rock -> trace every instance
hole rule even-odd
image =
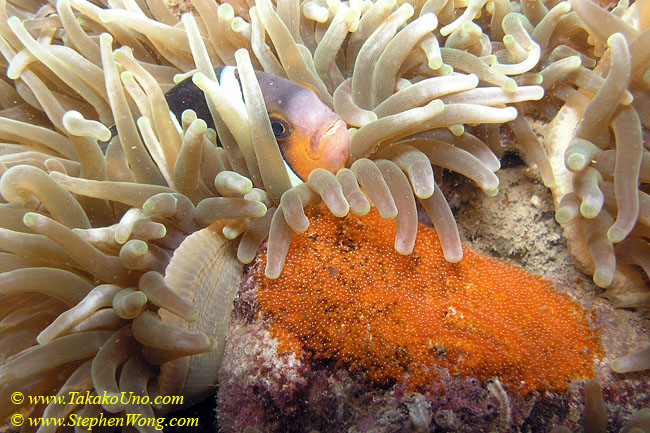
[[[575,431],[581,431],[584,402],[584,380],[573,381],[565,393],[534,392],[524,396],[502,385],[497,378],[487,381],[452,374],[445,368],[436,368],[441,380],[436,392],[409,392],[406,381],[380,386],[373,385],[360,373],[353,373],[331,361],[314,361],[305,350],[295,354],[280,348],[280,342],[273,336],[269,323],[260,319],[255,290],[256,284],[255,270],[260,264],[259,259],[246,270],[233,315],[221,373],[218,400],[218,422],[223,432],[240,432],[250,425],[264,432],[429,432],[472,432],[515,431],[548,432],[555,426],[564,425]],[[647,321],[643,321],[637,313],[613,309],[607,301],[596,296],[599,290],[570,264],[570,257],[558,237],[561,229],[554,224],[552,212],[538,211],[549,200],[545,188],[523,173],[526,168],[517,167],[501,171],[503,196],[532,192],[528,200],[512,200],[520,207],[504,214],[500,205],[485,205],[491,212],[472,213],[473,227],[488,225],[485,236],[472,233],[470,243],[473,249],[498,251],[508,260],[552,280],[558,290],[568,294],[586,309],[595,311],[595,323],[600,329],[605,356],[595,367],[596,377],[601,382],[609,416],[609,431],[618,431],[640,407],[650,406],[649,372],[615,375],[607,365],[614,358],[650,344]],[[509,226],[527,224],[535,236],[520,240],[515,249],[502,246],[513,233]],[[497,213],[501,219],[501,233],[493,226]],[[541,245],[550,245],[559,250],[539,251]],[[463,233],[463,216],[461,211],[459,224]]]

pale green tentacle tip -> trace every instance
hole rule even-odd
[[[210,81],[210,80],[206,75],[199,71],[192,75],[192,79],[193,83],[197,85],[199,87],[205,86],[206,83]]]
[[[123,71],[120,75],[121,78],[123,82],[134,82],[135,84],[135,79],[134,74],[130,71]]]
[[[218,8],[218,12],[219,18],[226,19],[224,20],[229,20],[233,19],[235,15],[234,9],[231,4],[225,3],[221,3]]]
[[[405,14],[407,18],[410,18],[415,12],[415,8],[409,3],[403,3],[400,7],[399,9],[403,9]]]
[[[579,171],[586,167],[589,162],[582,153],[576,153],[569,154],[566,160],[566,164],[569,169],[573,171]]]
[[[250,218],[261,218],[266,215],[266,212],[268,212],[268,209],[264,203],[254,200],[250,200],[250,201],[252,208],[250,214]]]
[[[455,136],[458,137],[462,136],[465,132],[465,128],[464,125],[460,124],[459,125],[455,125],[451,126],[448,128],[451,133]]]
[[[503,42],[506,46],[514,44],[516,41],[514,37],[510,34],[506,34],[503,38]]]
[[[207,130],[205,132],[205,136],[210,142],[211,143],[215,144],[217,141],[218,136],[216,130],[212,128],[207,128]]]
[[[228,225],[227,225],[222,228],[222,233],[226,239],[230,240],[234,240],[238,238],[241,234],[241,230],[232,227]]]
[[[115,233],[114,238],[115,242],[121,245],[125,244],[129,239],[130,237],[130,233],[124,233],[119,230],[118,229]],[[146,249],[142,254],[139,253],[137,248],[136,247],[135,251],[137,255],[142,255],[146,253]]]
[[[181,15],[181,20],[186,26],[186,23],[191,21],[195,21],[194,18],[191,13],[187,12],[186,12]]]
[[[133,239],[128,242],[132,252],[137,256],[144,256],[148,252],[149,248],[147,243],[141,240],[137,239]],[[119,243],[124,240],[122,237],[119,241],[116,234],[116,241]]]
[[[389,221],[394,220],[397,216],[398,212],[391,195],[392,206],[389,205],[379,206],[377,208],[379,212],[381,217],[385,220]]]
[[[182,122],[188,124],[192,123],[195,120],[197,120],[197,115],[195,111],[191,109],[187,109],[182,112],[181,117]],[[207,129],[207,124],[206,127]]]
[[[440,68],[440,75],[445,76],[450,76],[453,74],[454,70],[452,66],[451,65],[443,64]]]
[[[138,291],[133,292],[130,297],[134,304],[140,307],[145,305],[148,301],[148,297],[142,292]]]
[[[79,112],[74,110],[68,110],[62,117],[62,122],[68,133],[78,136],[92,137],[101,141],[109,141],[112,135],[109,129],[101,123],[97,121],[85,119],[83,115]]]
[[[568,63],[568,67],[572,69],[577,69],[582,63],[582,61],[581,57],[577,56],[571,56],[569,57],[564,60]]]
[[[246,194],[252,191],[253,187],[252,181],[246,177],[236,172],[230,171],[222,171],[215,176],[214,185],[218,192],[223,195],[236,194]]]
[[[281,273],[281,270],[283,266],[272,266],[272,267],[267,264],[265,271],[265,276],[270,279],[278,279]]]
[[[565,224],[569,222],[574,218],[575,218],[575,214],[570,209],[566,207],[562,207],[562,208],[557,209],[555,213],[555,217],[556,221],[560,224]]]
[[[607,238],[613,243],[617,243],[621,242],[626,238],[630,231],[619,225],[615,223],[608,229],[607,234]]]
[[[446,261],[450,263],[457,263],[461,261],[463,257],[462,247],[459,250],[453,249],[455,251],[446,251],[443,247],[443,254],[445,258]]]
[[[327,6],[333,13],[337,13],[339,8],[340,8],[341,1],[339,0],[326,0],[326,2],[325,2]]]
[[[113,41],[113,38],[111,34],[105,32],[100,34],[100,44],[103,44],[112,45]]]
[[[416,182],[413,184],[413,188],[415,196],[420,199],[426,199],[430,198],[433,194],[435,190],[435,184],[432,182]]]
[[[494,197],[498,195],[500,182],[499,181],[498,177],[497,177],[493,175],[490,180],[489,178],[487,183],[483,185],[482,184],[482,189],[485,194],[489,197]]]
[[[7,23],[9,26],[13,28],[14,26],[23,25],[21,19],[16,16],[10,16],[12,17],[8,18]]]
[[[200,315],[200,313],[197,308],[193,308],[191,312],[186,319],[186,320],[190,322],[194,322],[199,319]]]
[[[199,131],[197,132],[201,133],[205,133],[206,132],[208,128],[207,124],[204,119],[196,118],[191,122],[195,124]],[[193,110],[187,110],[185,111],[189,111],[193,112]]]
[[[431,110],[437,114],[443,113],[445,105],[443,101],[439,99],[435,99],[437,100],[432,101],[428,104],[427,105]]]
[[[597,269],[596,270],[593,276],[593,280],[596,285],[602,288],[607,288],[612,284],[614,275],[610,272]]]
[[[187,72],[178,73],[173,76],[172,80],[174,84],[178,84],[186,79],[191,77],[198,72],[194,69]]]
[[[407,240],[396,238],[395,240],[394,247],[397,253],[404,256],[409,255],[413,252],[415,244],[414,239]]]
[[[433,27],[433,29],[438,26],[439,23],[438,18],[435,13],[431,12],[427,12],[426,14],[422,15],[417,19],[421,20],[425,20],[428,21],[429,26]]]
[[[26,226],[31,228],[36,226],[38,222],[38,218],[41,216],[39,214],[32,212],[30,212],[25,214],[23,218],[23,222]]]
[[[353,211],[359,216],[363,216],[369,213],[371,209],[371,207],[369,203],[367,206],[364,206],[359,208],[355,208]]]
[[[342,218],[348,215],[350,207],[346,200],[341,201],[343,202],[330,202],[329,205],[326,201],[327,208],[331,211],[333,215],[337,217]]]
[[[250,263],[254,260],[255,256],[247,252],[243,252],[239,249],[238,248],[237,255],[237,259],[243,264],[248,264]]]
[[[148,215],[155,215],[156,213],[157,205],[161,199],[155,195],[145,201],[142,207],[145,214]],[[174,207],[178,203],[178,199],[171,194],[170,193],[168,197],[172,199],[174,203]]]
[[[503,87],[506,92],[514,92],[517,88],[517,84],[515,80],[511,78],[507,78],[507,79],[504,84]]]
[[[435,57],[428,60],[428,67],[433,70],[437,70],[441,68],[443,64],[442,59],[439,57]]]
[[[266,205],[263,203],[256,201],[253,200],[252,203],[254,203],[255,208],[253,213],[252,211],[252,217],[255,218],[259,218],[264,217],[267,213],[268,210]]]
[[[622,33],[618,32],[609,36],[607,40],[607,44],[610,48],[616,43],[617,43],[617,39],[621,39],[618,42],[627,43],[627,41],[625,37]]]
[[[632,353],[626,356],[621,357],[614,360],[610,363],[610,367],[617,373],[625,373],[645,370],[650,369],[650,346],[637,352]],[[643,409],[648,411],[650,416],[650,409]]]
[[[586,202],[582,201],[584,202],[580,205],[580,212],[582,216],[589,219],[594,218],[598,215],[602,208],[600,205]]]
[[[543,181],[544,185],[548,188],[552,188],[555,187],[556,183],[555,184],[555,179],[552,175],[551,177],[547,179],[543,179]]]

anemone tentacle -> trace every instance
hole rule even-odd
[[[81,388],[94,392],[132,389],[128,378],[142,372],[141,394],[186,394],[188,404],[207,394],[198,384],[212,387],[241,268],[241,262],[251,262],[260,244],[269,236],[268,277],[280,275],[292,233],[306,229],[303,205],[323,203],[337,215],[368,213],[372,202],[386,218],[397,218],[396,250],[409,254],[417,230],[416,197],[439,231],[446,260],[462,260],[459,234],[450,208],[439,187],[446,169],[468,177],[489,195],[497,194],[501,127],[506,124],[518,138],[518,150],[556,193],[558,214],[579,262],[604,285],[613,281],[606,294],[615,305],[649,310],[648,285],[639,269],[648,270],[650,207],[646,136],[650,127],[647,10],[625,1],[611,14],[585,0],[562,1],[550,9],[519,2],[472,0],[468,2],[322,1],[259,0],[250,8],[245,2],[192,1],[197,14],[172,15],[162,0],[141,1],[0,1],[0,51],[8,79],[0,81],[0,247],[3,255],[1,304],[15,307],[19,314],[0,308],[0,328],[11,342],[26,334],[32,340],[1,348],[0,394],[32,384],[38,390]],[[301,180],[287,170],[283,131],[270,119],[263,93],[270,90],[253,70],[288,78],[342,121],[304,135],[302,152],[314,159],[333,156],[321,151],[320,142],[337,144],[337,170],[314,169]],[[165,95],[179,82],[188,77],[205,92],[210,119],[199,119],[193,111],[171,114]],[[555,122],[545,149],[527,119],[536,109]],[[201,330],[203,304],[217,302],[220,329]],[[184,265],[200,272],[217,262],[213,284],[185,276]],[[181,381],[199,360],[210,364],[210,377]],[[162,413],[173,408],[105,407],[107,411]],[[238,66],[239,80],[215,75],[214,66]],[[617,363],[647,365],[647,351]],[[278,114],[307,114],[315,108],[296,105]],[[215,255],[192,262],[190,246]],[[95,406],[66,407],[66,414],[96,411]],[[29,378],[17,365],[23,361],[37,373]],[[59,289],[72,281],[76,293],[61,294]],[[15,292],[28,289],[29,309]],[[626,245],[640,246],[640,255],[625,254]],[[205,286],[221,295],[198,293],[191,290]],[[36,407],[33,416],[61,409]],[[587,199],[600,193],[596,207]],[[173,339],[188,337],[182,347]],[[237,252],[230,240],[240,238]]]

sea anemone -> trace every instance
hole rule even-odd
[[[562,69],[551,71],[553,64],[542,71],[546,92],[542,112],[553,117],[545,142],[549,155],[555,183],[552,189],[556,204],[556,219],[562,226],[570,250],[581,270],[592,275],[595,284],[606,289],[603,294],[615,307],[638,309],[648,317],[650,310],[650,292],[647,281],[650,270],[650,245],[647,240],[650,221],[650,197],[648,193],[650,170],[647,136],[650,125],[650,57],[648,49],[650,41],[650,22],[647,6],[640,1],[633,4],[619,3],[610,13],[590,1],[570,0],[572,11],[563,18],[566,37],[558,43],[549,45],[550,58],[561,51],[566,54]],[[618,373],[650,368],[650,348],[616,361],[611,366]],[[554,77],[547,84],[546,76]],[[555,107],[563,103],[559,111]]]
[[[195,15],[185,13],[180,21],[161,1],[126,0],[97,4],[84,0],[10,2],[0,1],[0,48],[9,79],[0,80],[1,181],[0,230],[2,269],[0,276],[2,363],[0,367],[0,396],[5,400],[14,390],[27,389],[36,394],[85,390],[98,394],[131,391],[144,395],[186,395],[186,405],[214,391],[221,350],[243,262],[250,263],[268,233],[267,277],[279,277],[292,233],[306,231],[308,222],[302,207],[322,201],[337,216],[368,213],[371,201],[385,219],[397,218],[395,249],[403,255],[413,251],[417,227],[416,197],[432,219],[448,261],[460,261],[463,252],[453,215],[438,185],[444,168],[470,178],[490,196],[498,192],[498,125],[508,121],[519,138],[522,156],[539,167],[545,184],[555,184],[543,149],[532,132],[521,104],[544,96],[536,67],[545,48],[554,41],[555,18],[568,10],[564,1],[540,18],[541,3],[524,1],[521,14],[518,3],[491,1],[397,3],[393,0],[339,2],[258,0],[253,8],[244,2],[222,3],[193,0]],[[315,168],[300,185],[293,186],[275,139],[255,69],[290,79],[313,90],[351,126],[348,166],[334,173]],[[188,76],[205,92],[215,129],[187,110],[179,122],[170,114],[165,94]],[[32,416],[77,413],[161,413],[178,407],[65,406],[34,407]],[[237,65],[241,86],[218,81],[213,66]],[[564,60],[558,55],[547,68],[558,69]],[[2,406],[0,420],[18,407]],[[240,237],[237,252],[229,240]]]

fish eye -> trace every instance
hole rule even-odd
[[[270,117],[271,125],[274,134],[277,140],[285,140],[289,138],[292,134],[292,130],[289,124],[284,120],[277,117]]]

